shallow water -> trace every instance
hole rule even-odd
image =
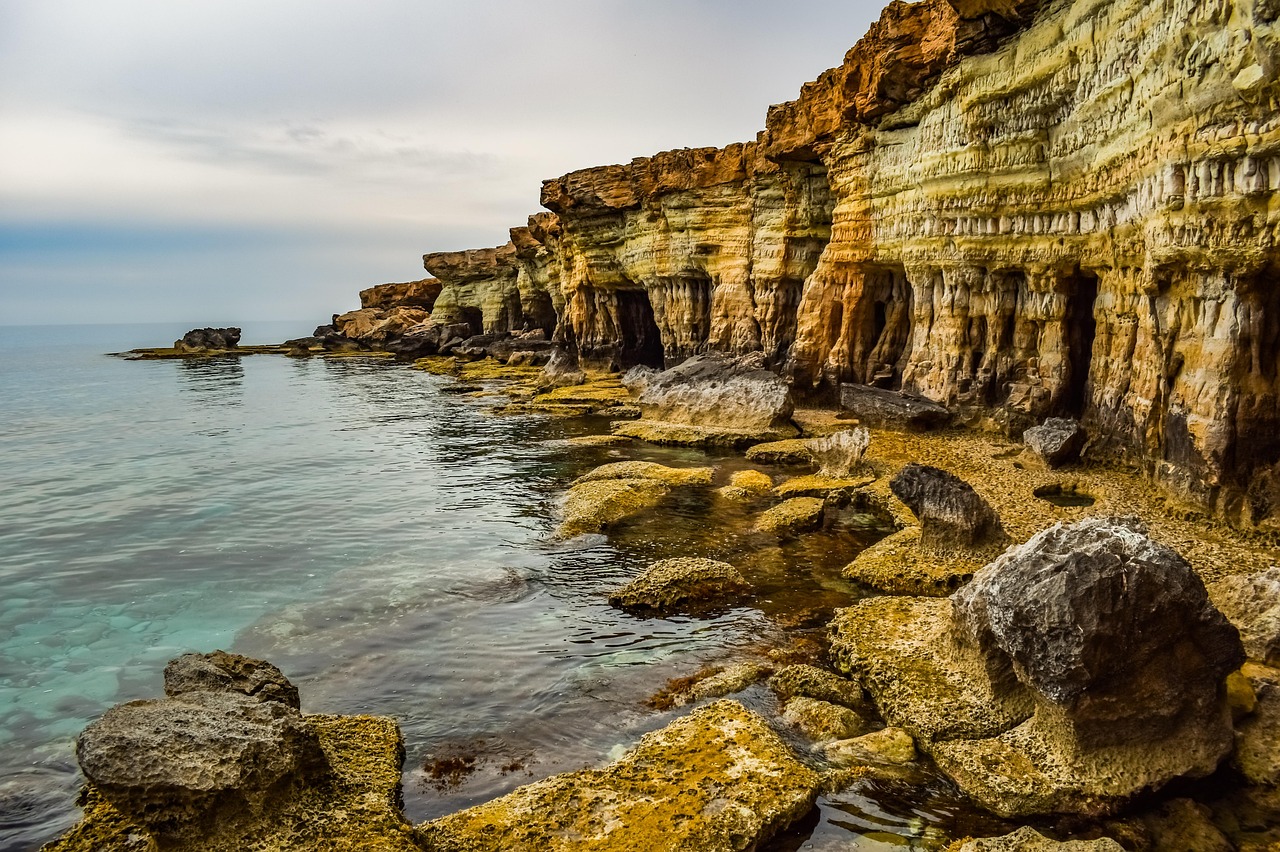
[[[831,610],[857,599],[839,569],[882,532],[869,517],[844,510],[823,531],[785,542],[747,532],[757,506],[732,504],[707,491],[677,490],[654,512],[624,523],[610,535],[555,541],[555,506],[574,477],[610,460],[645,459],[678,466],[715,465],[717,485],[747,465],[739,456],[643,446],[611,449],[566,448],[558,440],[607,429],[604,420],[495,415],[501,400],[442,393],[451,381],[376,359],[296,360],[273,356],[197,361],[126,362],[101,353],[169,341],[186,329],[162,327],[0,328],[0,388],[7,401],[0,453],[7,484],[0,523],[0,849],[32,849],[76,819],[73,737],[116,701],[159,696],[163,664],[178,653],[221,648],[273,660],[300,687],[306,712],[383,714],[397,718],[406,737],[405,803],[411,820],[424,820],[500,794],[534,778],[604,762],[680,712],[655,713],[645,702],[671,678],[760,653],[808,631],[817,637]],[[821,809],[770,848],[932,848],[927,828],[955,819],[948,797],[919,780],[903,791],[871,786],[821,800]],[[607,607],[604,596],[657,558],[704,555],[735,563],[757,589],[736,607],[692,617],[644,619]],[[246,344],[297,336],[299,327],[246,328]],[[765,713],[775,709],[769,690],[755,686],[739,698]]]

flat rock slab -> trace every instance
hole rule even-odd
[[[658,481],[673,487],[690,485],[697,486],[711,485],[714,469],[710,467],[690,468],[685,469],[675,468],[652,462],[638,461],[623,461],[604,465],[595,469],[576,480],[574,484],[609,480],[630,479],[642,479]]]
[[[997,554],[996,549],[938,553],[921,549],[919,545],[921,532],[919,527],[912,526],[887,536],[859,553],[843,570],[843,576],[870,588],[890,594],[926,597],[938,597],[950,595],[971,578],[989,559]]]
[[[799,497],[811,497],[824,498],[835,491],[850,491],[865,487],[875,481],[875,476],[849,477],[830,477],[819,475],[808,475],[788,479],[773,489],[774,494],[782,498]]]
[[[839,612],[832,623],[831,653],[837,667],[864,685],[887,723],[904,729],[918,740],[928,741],[958,737],[990,737],[1008,729],[1032,715],[1031,697],[1016,689],[998,696],[978,651],[956,646],[951,638],[951,603],[948,599],[874,597]]]
[[[557,533],[562,538],[604,531],[611,525],[651,508],[670,492],[671,487],[657,479],[610,479],[584,482],[572,487],[565,499],[562,522]]]
[[[518,789],[508,795],[419,826],[426,847],[437,852],[574,852],[628,852],[632,850],[725,852],[756,849],[764,841],[811,810],[821,782],[818,774],[802,764],[761,718],[734,701],[715,702],[644,737],[632,752],[604,769],[588,769],[556,776]]]
[[[763,464],[796,465],[810,466],[815,463],[814,458],[809,449],[810,439],[795,438],[758,444],[749,448],[746,452],[746,458],[750,461]]]
[[[782,535],[793,534],[812,530],[820,527],[823,521],[825,505],[824,500],[808,497],[796,497],[787,500],[761,514],[753,528],[757,532],[775,533]]]
[[[690,606],[713,604],[748,592],[751,587],[734,566],[723,562],[704,558],[683,557],[657,561],[628,584],[609,595],[610,604],[627,610],[651,610],[659,612]]]
[[[865,426],[915,431],[926,431],[944,426],[951,421],[951,412],[945,407],[925,398],[858,384],[841,384],[840,389],[840,405]]]
[[[660,445],[707,447],[723,447],[742,448],[765,442],[773,442],[793,437],[799,432],[795,428],[786,426],[755,429],[724,428],[699,426],[646,419],[629,421],[618,421],[611,424],[613,434]]]

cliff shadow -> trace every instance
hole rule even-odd
[[[1099,278],[1094,272],[1078,269],[1067,279],[1067,303],[1064,332],[1067,354],[1067,373],[1056,408],[1059,415],[1078,419],[1083,416],[1090,399],[1090,378],[1097,327],[1094,311],[1099,291]]]
[[[664,346],[647,290],[642,289],[620,290],[616,293],[616,306],[619,336],[618,354],[619,368],[624,369],[637,366],[645,366],[661,369],[665,367]]]

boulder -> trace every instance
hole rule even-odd
[[[866,734],[871,728],[870,723],[857,712],[847,707],[807,697],[795,697],[786,703],[783,712],[783,720],[814,741],[844,740]]]
[[[719,489],[719,493],[727,499],[743,502],[748,501],[768,495],[773,490],[773,480],[769,475],[757,470],[745,470],[732,473],[729,485]]]
[[[233,820],[241,813],[262,813],[296,785],[318,780],[328,769],[317,738],[295,709],[280,701],[256,699],[237,691],[218,692],[198,691],[167,699],[135,701],[115,706],[85,730],[76,741],[76,756],[87,780],[114,808],[156,836],[177,838],[208,833],[221,821]]]
[[[1076,460],[1085,444],[1087,434],[1081,425],[1076,420],[1061,418],[1050,418],[1040,425],[1026,430],[1023,434],[1023,441],[1027,448],[1051,467],[1058,467]]]
[[[601,532],[616,523],[657,505],[660,500],[670,492],[670,486],[656,479],[611,479],[584,482],[574,485],[566,496],[558,535],[563,538],[590,533]]]
[[[747,461],[763,464],[794,465],[813,465],[814,457],[810,449],[810,439],[795,438],[757,444],[746,450]]]
[[[947,852],[1124,852],[1124,847],[1114,840],[1107,838],[1091,840],[1070,840],[1062,842],[1051,840],[1029,826],[1024,826],[1011,834],[1000,837],[975,839],[959,842],[948,848]]]
[[[245,695],[260,701],[275,701],[297,710],[301,708],[298,690],[277,667],[267,662],[218,650],[208,654],[189,653],[172,660],[164,668],[164,688],[166,696],[173,697],[196,692],[233,692]]]
[[[180,339],[175,342],[173,348],[181,352],[193,353],[234,350],[238,347],[241,336],[241,329],[236,327],[218,328],[206,327],[189,331]]]
[[[858,384],[841,384],[840,389],[840,405],[864,426],[914,431],[927,431],[947,425],[951,419],[951,412],[942,405],[922,397]]]
[[[824,516],[825,504],[822,499],[807,497],[797,497],[786,500],[763,513],[757,519],[752,531],[788,535],[814,530],[822,525]]]
[[[847,707],[863,714],[870,712],[870,706],[862,687],[853,681],[812,665],[797,664],[784,667],[769,679],[769,687],[784,701],[796,697],[807,697]]]
[[[666,709],[683,706],[692,702],[718,698],[739,693],[770,675],[773,669],[754,662],[739,662],[720,669],[713,669],[703,677],[698,677],[691,683],[687,679],[678,679],[671,683],[680,685],[674,689],[669,686],[649,701],[650,705],[656,709]]]
[[[500,798],[423,824],[418,828],[426,847],[437,852],[541,852],[545,850],[607,852],[642,849],[657,852],[698,849],[702,852],[735,852],[756,848],[811,810],[821,784],[819,774],[802,764],[764,720],[736,702],[723,699],[644,737],[631,753],[603,769],[586,769],[538,781]]]
[[[1228,577],[1211,585],[1209,591],[1211,599],[1224,616],[1237,627],[1247,655],[1252,659],[1274,667],[1280,667],[1280,567],[1272,567],[1265,571],[1251,575]]]
[[[952,474],[938,468],[912,463],[903,468],[890,483],[891,492],[914,513],[921,523],[920,543],[922,547],[944,550],[960,547],[971,547],[1002,536],[999,520],[990,505],[967,483]]]
[[[420,308],[406,307],[396,307],[389,309],[366,308],[335,316],[333,322],[334,329],[342,336],[370,348],[383,349],[390,342],[401,337],[430,319],[428,312]]]
[[[687,606],[713,604],[749,591],[752,587],[732,565],[710,559],[683,557],[657,561],[638,577],[608,596],[610,604],[623,609],[665,611]]]
[[[917,755],[914,742],[910,734],[899,728],[890,727],[854,738],[827,743],[822,750],[828,760],[840,766],[879,764],[903,765],[915,760]]]
[[[870,444],[870,433],[865,427],[841,431],[823,437],[811,439],[808,446],[809,453],[819,466],[818,475],[833,478],[849,478],[861,469],[865,454]]]
[[[765,368],[762,354],[754,353],[736,358],[714,355],[696,356],[673,368],[648,377],[638,399],[641,415],[640,424],[627,424],[621,433],[644,439],[647,434],[669,443],[735,444],[775,440],[793,436],[797,431],[790,419],[794,407],[790,387],[781,377]]]

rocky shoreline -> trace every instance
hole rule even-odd
[[[689,708],[610,764],[549,777],[416,827],[398,809],[399,735],[393,720],[302,716],[285,677],[267,663],[221,654],[176,659],[164,699],[119,706],[80,736],[86,820],[47,849],[795,849],[817,802],[862,784],[944,785],[987,819],[928,826],[909,840],[913,848],[952,852],[1125,849],[1134,852],[1252,852],[1280,848],[1280,366],[1275,275],[1280,266],[1280,43],[1275,2],[1195,3],[1170,0],[930,0],[893,4],[841,63],[770,113],[755,142],[665,153],[546,180],[538,212],[501,247],[426,254],[427,279],[365,289],[359,308],[278,347],[239,347],[239,329],[197,329],[170,347],[122,354],[137,359],[241,356],[368,357],[454,379],[444,392],[495,401],[494,413],[594,419],[609,428],[570,447],[617,454],[566,487],[556,536],[664,534],[674,501],[705,501],[737,549],[658,560],[606,598],[642,618],[696,618],[721,606],[764,605],[763,563],[778,577],[805,567],[779,545],[858,523],[875,542],[849,557],[842,574],[864,597],[797,616],[806,650],[780,648],[655,685],[651,708]],[[644,444],[698,448],[706,463],[671,467],[628,455]]]

